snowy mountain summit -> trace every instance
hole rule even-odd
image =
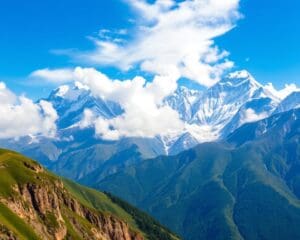
[[[191,89],[184,86],[179,86],[177,90],[172,94],[164,99],[164,104],[177,111],[181,119],[185,124],[185,128],[183,132],[167,136],[156,136],[160,140],[163,146],[165,154],[175,154],[184,150],[190,148],[199,143],[219,140],[224,138],[244,123],[256,121],[270,116],[274,112],[278,112],[293,108],[297,106],[295,101],[297,93],[293,93],[284,100],[277,96],[275,90],[271,91],[269,86],[264,86],[255,80],[253,76],[245,70],[230,73],[224,78],[213,86],[203,91]],[[50,101],[58,112],[59,118],[58,125],[60,130],[75,126],[83,119],[84,111],[88,108],[95,116],[106,119],[110,119],[120,115],[123,111],[120,106],[116,103],[102,99],[98,97],[94,97],[88,88],[80,83],[76,82],[73,86],[67,85],[62,86],[53,91],[46,100]]]
[[[105,101],[99,98],[93,96],[89,88],[79,82],[75,82],[74,85],[64,85],[59,87],[51,92],[49,96],[46,100],[52,103],[57,112],[59,116],[58,125],[60,129],[67,128],[71,127],[82,120],[84,116],[84,111],[87,109],[91,110],[94,114],[96,116],[102,117],[107,119],[112,118],[121,113],[122,111],[119,105],[113,102],[109,101]]]
[[[202,92],[196,92],[193,90],[176,91],[173,95],[167,98],[166,103],[179,113],[183,121],[188,124],[186,132],[178,137],[178,141],[173,143],[176,148],[172,148],[171,154],[179,152],[186,148],[190,148],[189,142],[193,145],[202,142],[218,140],[226,136],[244,123],[258,120],[265,117],[269,116],[279,103],[279,99],[263,86],[254,79],[249,72],[244,70],[231,73],[219,82],[210,88]]]
[[[115,144],[115,154],[127,148],[136,148],[145,156],[152,157],[165,154],[172,155],[204,142],[218,141],[224,139],[243,124],[260,120],[277,113],[300,107],[300,91],[294,86],[278,91],[270,84],[264,86],[255,80],[249,72],[243,70],[229,74],[213,86],[207,89],[201,90],[190,89],[184,86],[179,86],[175,92],[165,98],[163,103],[176,111],[184,124],[184,130],[168,135],[159,135],[154,138],[128,138],[108,142],[95,134],[94,126],[88,124],[80,125],[85,116],[87,110],[94,118],[113,119],[121,115],[124,111],[120,105],[114,102],[94,96],[88,87],[78,82],[68,85],[64,85],[52,91],[48,98],[44,99],[52,103],[59,117],[57,121],[57,139],[46,139],[32,140],[30,135],[27,140],[6,141],[13,144],[6,147],[15,147],[24,152],[31,147],[34,152],[38,147],[44,159],[58,160],[62,153],[73,151],[90,151],[90,149],[98,149],[100,145]],[[48,152],[49,145],[55,149],[56,155],[49,157]],[[98,154],[94,153],[95,159]]]

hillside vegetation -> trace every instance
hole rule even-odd
[[[68,180],[58,178],[58,177],[42,168],[39,164],[23,156],[11,151],[0,149],[0,239],[28,239],[32,240],[45,239],[105,239],[122,240],[133,239],[137,240],[148,239],[157,239],[174,240],[178,238],[150,217],[122,201],[112,201],[113,197],[100,192],[83,187]]]
[[[284,113],[253,123],[247,124],[235,131],[225,142],[213,143],[205,143],[175,156],[166,156],[148,160],[126,167],[121,171],[101,181],[90,185],[96,188],[111,192],[145,210],[161,222],[188,240],[200,239],[245,239],[249,240],[268,239],[300,239],[300,109]]]

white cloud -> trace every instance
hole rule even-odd
[[[17,96],[8,89],[3,82],[0,82],[0,138],[16,138],[29,135],[43,135],[49,137],[54,137],[56,132],[56,127],[55,122],[57,118],[57,114],[50,103],[46,101],[41,101],[38,103],[34,103],[29,99],[23,96]]]
[[[47,68],[43,69],[37,70],[31,73],[29,77],[32,78],[42,79],[52,83],[62,84],[61,83],[71,82],[73,79],[74,78],[72,69],[65,68],[63,69],[52,69]]]
[[[46,136],[50,137],[54,137],[56,133],[56,125],[55,123],[58,118],[57,112],[56,111],[53,107],[51,103],[44,100],[41,100],[38,104],[40,107],[41,112],[40,113],[40,131],[36,132],[38,133],[39,132]]]
[[[82,129],[89,127],[89,126],[94,125],[96,118],[94,115],[94,113],[89,109],[85,109],[83,115],[83,119],[79,122],[78,126]]]
[[[143,77],[136,77],[131,80],[122,81],[109,79],[107,76],[91,68],[83,68],[77,67],[74,72],[75,79],[88,86],[94,95],[106,99],[119,103],[124,110],[123,114],[112,119],[107,119],[95,118],[90,110],[85,111],[84,118],[78,126],[85,127],[91,125],[95,125],[96,134],[105,139],[115,140],[121,137],[153,137],[160,135],[169,134],[175,132],[181,132],[184,128],[184,124],[179,118],[178,113],[169,107],[161,105],[164,98],[176,89],[177,74],[165,76],[156,76],[152,82],[147,82]]]
[[[232,67],[233,63],[227,59],[228,52],[220,50],[214,43],[213,39],[224,34],[233,28],[236,20],[240,17],[238,10],[239,4],[239,0],[193,0],[177,3],[172,0],[157,0],[155,3],[151,4],[144,0],[127,0],[127,2],[136,12],[138,16],[136,31],[132,37],[124,43],[125,40],[120,42],[113,39],[105,37],[107,30],[101,32],[99,39],[92,38],[96,47],[95,51],[86,52],[72,53],[73,57],[80,61],[83,60],[93,64],[106,65],[113,65],[125,70],[138,66],[144,71],[160,75],[170,71],[170,69],[176,68],[180,75],[195,81],[205,86],[210,86],[220,79],[220,77],[224,70]]]
[[[285,84],[284,88],[280,90],[278,90],[274,87],[272,83],[268,83],[264,88],[271,92],[273,95],[281,99],[283,99],[285,98],[293,92],[300,91],[300,88],[296,86],[298,85],[291,83],[293,84]]]
[[[254,122],[265,118],[268,117],[268,113],[264,112],[260,113],[256,113],[252,108],[250,108],[246,110],[241,118],[240,122],[240,126],[241,125],[245,123]]]

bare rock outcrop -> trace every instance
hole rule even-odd
[[[69,224],[74,232],[83,239],[116,240],[140,240],[144,239],[142,234],[136,232],[131,229],[128,224],[114,216],[90,208],[77,201],[64,187],[62,181],[55,181],[53,182],[44,182],[42,185],[33,183],[29,183],[21,186],[15,187],[16,193],[10,200],[0,199],[0,200],[33,228],[38,236],[43,236],[42,239],[59,240],[68,239],[68,230],[66,226]],[[0,235],[1,239],[16,239],[9,235],[5,238]]]

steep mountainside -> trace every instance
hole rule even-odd
[[[134,208],[122,201],[116,198],[81,186],[67,180],[63,180],[48,172],[35,162],[20,155],[14,152],[4,150],[0,150],[0,239],[5,239],[9,240],[14,239],[58,239],[103,239],[126,240],[133,239],[137,240],[148,239],[164,239],[175,240],[177,238],[150,217]]]
[[[123,170],[99,182],[89,183],[96,188],[111,192],[146,210],[173,230],[181,234],[186,240],[200,239],[300,239],[300,233],[300,170],[300,109],[288,111],[257,122],[247,124],[236,130],[228,139],[228,143],[206,143],[175,156],[152,159],[127,167]]]
[[[200,98],[203,93],[200,91],[188,89],[187,87],[181,86],[171,95],[169,96],[165,99],[165,104],[171,107],[179,113],[180,118],[186,122],[188,122],[192,119],[194,115],[196,110],[194,108],[195,103],[199,101]]]

